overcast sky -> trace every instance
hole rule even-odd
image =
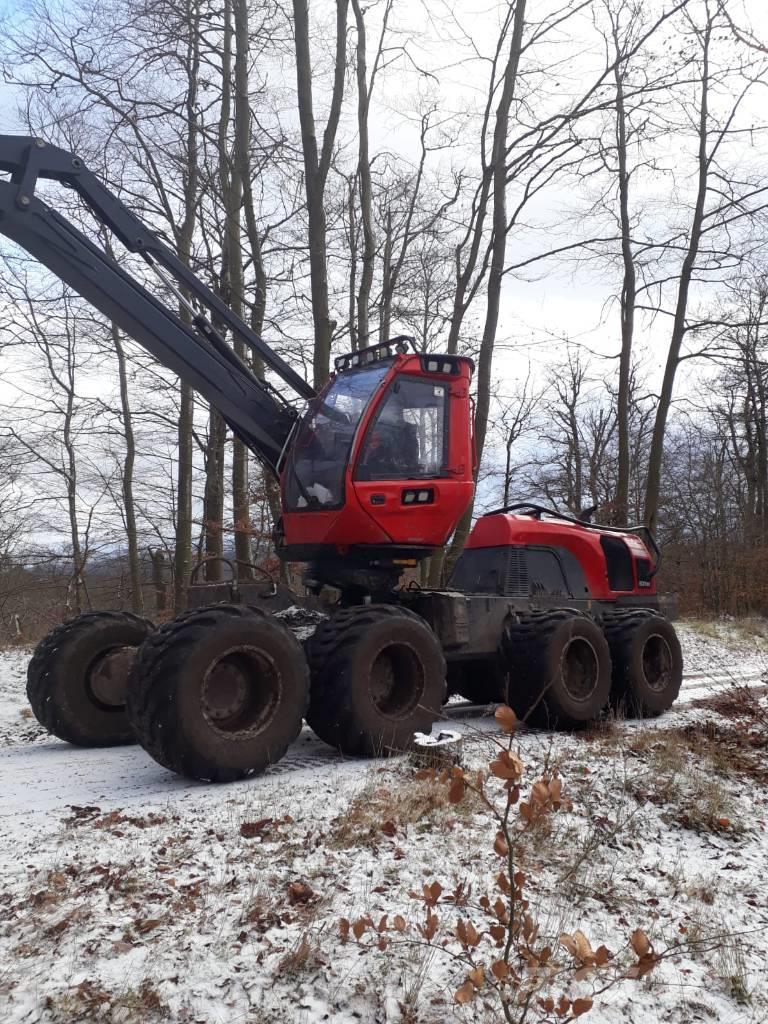
[[[590,351],[609,354],[618,350],[618,310],[612,299],[617,289],[617,278],[609,279],[593,271],[551,261],[537,267],[525,280],[508,278],[505,284],[499,335],[498,378],[511,382],[526,373],[528,359],[537,364],[550,360],[559,347],[555,340],[566,335]],[[469,0],[432,0],[428,3],[398,2],[401,19],[405,15],[416,38],[415,48],[433,68],[439,68],[440,86],[436,93],[444,105],[459,110],[482,94],[484,80],[454,61],[450,46],[436,32],[432,18],[439,13],[443,31],[446,12],[452,11],[465,29],[471,30],[478,48],[489,52],[501,6]],[[379,145],[412,156],[415,145],[413,116],[416,93],[434,88],[427,77],[415,75],[403,79],[401,69],[389,76],[383,75],[372,117],[372,149]],[[636,345],[650,371],[660,367],[665,351],[670,322],[659,316],[655,322],[641,322]],[[573,207],[574,195],[551,188],[543,201],[532,207],[532,219],[557,224]],[[757,32],[768,38],[768,0],[730,0],[729,5],[738,21],[751,23]],[[0,126],[3,131],[16,131],[13,96],[8,86],[0,86]],[[535,251],[543,240],[524,241],[517,232],[510,239],[508,258],[513,262]],[[585,46],[578,34],[588,35],[588,22],[575,19],[568,26],[578,48]],[[18,9],[18,0],[0,0],[0,12],[8,18]],[[312,5],[318,31],[323,30],[322,1]],[[459,154],[445,153],[446,164],[464,157]],[[346,118],[354,117],[353,106],[346,110]],[[475,306],[475,315],[482,315],[482,305]],[[586,69],[590,59],[588,54],[582,57]],[[686,161],[682,155],[679,163],[684,171]]]

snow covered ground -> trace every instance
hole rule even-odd
[[[213,1024],[490,1022],[504,1019],[492,987],[484,983],[466,1007],[453,999],[467,972],[450,954],[457,918],[483,912],[438,901],[439,930],[429,943],[410,926],[381,951],[366,939],[341,942],[338,921],[401,914],[408,922],[423,921],[424,905],[408,895],[437,879],[448,893],[460,882],[476,895],[492,891],[500,863],[492,849],[497,826],[477,802],[449,803],[439,782],[417,781],[407,757],[375,762],[342,761],[306,729],[285,759],[264,777],[221,788],[172,777],[136,747],[78,750],[43,735],[25,705],[24,674],[28,651],[12,650],[0,654],[0,1022],[202,1022]],[[544,772],[558,771],[574,809],[557,814],[546,832],[526,833],[519,848],[532,913],[556,951],[560,933],[582,929],[595,947],[604,942],[619,964],[633,929],[642,928],[664,959],[641,980],[623,980],[598,996],[585,1019],[603,1022],[762,1022],[768,1020],[768,902],[764,879],[768,855],[766,782],[768,647],[762,627],[734,624],[680,624],[687,675],[676,709],[652,723],[616,722],[579,735],[523,732],[515,742],[528,786]],[[443,723],[465,734],[464,765],[488,765],[498,727],[491,718]],[[602,982],[593,976],[566,985],[570,996],[589,996]],[[536,1003],[527,1020],[554,1020]]]

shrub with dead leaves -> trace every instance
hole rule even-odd
[[[572,810],[571,802],[564,793],[562,779],[553,771],[542,776],[524,793],[524,764],[513,747],[517,720],[511,708],[501,706],[495,716],[506,738],[495,738],[497,752],[484,771],[469,772],[458,766],[445,770],[424,769],[415,773],[414,780],[434,779],[446,787],[450,804],[459,804],[470,794],[483,806],[495,825],[489,856],[496,860],[493,891],[477,895],[462,883],[448,891],[438,880],[424,885],[422,890],[408,895],[423,908],[412,917],[383,915],[377,922],[367,914],[353,921],[343,917],[338,923],[341,942],[354,941],[363,948],[385,952],[401,944],[423,943],[446,955],[465,975],[453,996],[460,1007],[491,996],[509,1024],[536,1020],[540,1024],[566,1024],[591,1011],[595,997],[623,979],[638,979],[649,973],[662,958],[641,928],[633,931],[624,950],[613,954],[604,943],[594,948],[584,932],[562,933],[556,943],[543,938],[527,889],[528,876],[521,868],[521,850],[526,834],[554,815]],[[459,912],[451,922],[450,911]]]

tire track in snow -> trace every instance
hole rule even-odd
[[[93,805],[105,810],[139,804],[146,807],[171,804],[183,798],[215,792],[221,799],[230,789],[175,776],[157,764],[138,746],[92,749],[76,748],[54,739],[48,742],[0,747],[0,835],[34,817],[57,813],[65,814],[72,805]],[[339,772],[358,774],[372,763],[367,760],[346,759],[320,741],[306,727],[284,758],[261,775],[233,785],[252,788],[257,799],[269,788],[293,777],[299,783],[302,773]],[[765,673],[752,670],[741,672],[692,673],[685,677],[681,697],[672,710],[683,710],[693,707],[695,701],[723,690],[733,683],[752,686],[765,684]],[[451,729],[470,734],[495,730],[495,722],[482,705],[455,704],[446,709],[445,718],[435,723],[434,730]]]

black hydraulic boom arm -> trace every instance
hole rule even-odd
[[[256,376],[236,354],[202,312],[203,308],[245,342],[246,346],[305,401],[315,396],[314,389],[222,302],[150,229],[104,186],[76,155],[31,137],[0,135],[0,170],[11,174],[10,180],[0,180],[0,232],[16,242],[216,407],[233,430],[265,465],[275,473],[298,413],[273,387]],[[54,179],[75,190],[100,224],[108,228],[130,252],[139,254],[177,295],[181,304],[189,308],[189,322],[149,291],[104,250],[92,242],[72,224],[34,195],[38,178]]]

